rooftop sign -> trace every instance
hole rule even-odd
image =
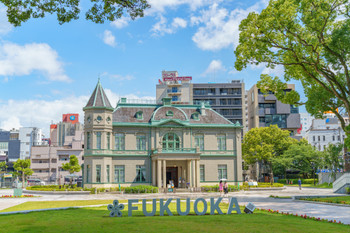
[[[189,76],[178,77],[178,75],[177,71],[162,71],[162,77],[163,81],[189,81],[193,79],[191,78],[193,77]]]

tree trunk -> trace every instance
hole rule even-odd
[[[24,180],[25,176],[24,171],[22,171],[22,189],[24,189],[24,185],[25,179]]]
[[[273,175],[272,163],[271,162],[269,163],[270,169],[270,183],[272,186],[274,182]]]

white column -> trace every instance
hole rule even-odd
[[[156,161],[154,160],[152,160],[152,185],[155,186],[156,186]]]
[[[163,187],[165,190],[166,186],[166,161],[164,158],[163,163]]]
[[[200,160],[195,160],[196,162],[196,180],[197,182],[196,187],[200,187]]]
[[[191,160],[188,160],[187,163],[187,183],[191,183],[190,184],[191,187],[193,185],[191,181]]]
[[[158,188],[161,188],[161,160],[158,159],[157,162],[157,184]]]

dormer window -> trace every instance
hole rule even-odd
[[[143,119],[143,112],[142,111],[138,111],[136,114],[136,119],[141,120]]]
[[[168,116],[172,117],[173,116],[173,112],[170,110],[166,112],[166,116]]]
[[[196,112],[192,114],[191,117],[192,119],[198,121],[199,119],[199,114],[200,113]]]

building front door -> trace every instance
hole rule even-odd
[[[174,186],[174,187],[178,188],[178,167],[167,167],[166,170],[166,184],[169,184],[171,180],[172,182],[173,180]]]

